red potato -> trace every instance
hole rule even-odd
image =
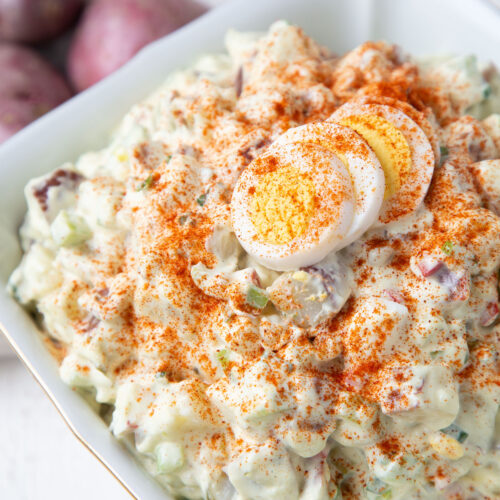
[[[16,42],[38,42],[52,38],[62,33],[71,23],[75,18],[83,4],[83,0],[0,0],[0,40]]]
[[[147,44],[169,33],[203,13],[207,9],[190,0],[95,0],[85,12],[70,49],[68,64],[68,71],[75,90],[84,90],[120,67]]]
[[[61,75],[32,50],[9,43],[0,43],[0,99],[0,143],[4,141],[29,123],[60,104],[71,96],[71,92]]]

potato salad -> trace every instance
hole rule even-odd
[[[27,184],[25,191],[28,211],[20,232],[24,255],[9,281],[10,292],[34,315],[48,347],[57,359],[62,380],[87,398],[115,435],[172,496],[192,500],[323,500],[500,499],[500,334],[499,311],[500,225],[500,77],[496,69],[472,56],[437,56],[420,60],[385,42],[368,42],[341,56],[315,42],[298,27],[279,20],[265,33],[227,32],[225,53],[200,57],[192,66],[169,76],[163,86],[129,111],[104,149],[88,153]]]

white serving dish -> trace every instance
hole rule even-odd
[[[52,169],[67,160],[73,160],[82,152],[105,144],[111,130],[132,104],[145,97],[174,69],[185,66],[201,52],[222,50],[225,31],[231,27],[244,30],[264,30],[272,22],[281,18],[300,25],[312,36],[341,54],[368,39],[383,39],[400,44],[404,49],[415,54],[424,54],[440,52],[475,53],[483,59],[495,61],[500,67],[500,17],[494,7],[481,0],[251,0],[238,0],[224,5],[173,34],[149,46],[123,68],[107,79],[37,121],[0,147],[0,322],[11,344],[45,390],[76,435],[136,498],[152,500],[170,498],[138,465],[131,456],[112,436],[104,424],[78,395],[60,381],[55,363],[43,346],[29,317],[5,292],[6,280],[20,258],[17,231],[25,210],[23,187],[29,179]]]

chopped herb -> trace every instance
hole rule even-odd
[[[167,158],[166,162],[167,161],[168,164],[171,160],[172,159],[172,155],[169,155]]]
[[[440,146],[440,165],[442,165],[446,160],[449,155],[449,151],[448,147],[444,146]]]
[[[450,241],[445,241],[442,246],[441,249],[443,252],[444,253],[449,256],[450,255],[452,254],[454,246],[452,242]]]
[[[167,374],[166,371],[159,371],[161,372],[157,372],[155,375],[156,378],[162,378],[166,377]]]
[[[225,320],[226,323],[229,324],[233,321],[235,315],[231,313]]]
[[[490,97],[492,90],[490,85],[488,84],[486,84],[483,88],[483,99],[487,99]]]
[[[435,351],[431,351],[430,353],[430,357],[433,359],[437,358],[441,353],[442,351],[437,350]]]
[[[259,309],[263,309],[267,304],[269,300],[266,294],[265,290],[262,289],[252,284],[250,284],[247,291],[246,298],[246,302],[252,307]]]
[[[455,439],[460,443],[462,443],[466,440],[469,435],[467,432],[463,431],[460,427],[455,424],[450,424],[452,425],[440,430],[444,433]]]
[[[184,226],[186,223],[189,217],[189,215],[181,215],[178,220],[179,224],[182,226]]]
[[[153,182],[153,176],[151,173],[147,178],[136,187],[136,191],[141,191],[146,190],[150,188]]]
[[[199,206],[204,206],[207,197],[207,193],[204,193],[196,199],[196,203],[197,202]]]
[[[222,367],[222,368],[226,368],[229,362],[230,351],[226,349],[221,349],[223,350],[218,351],[216,355],[217,358]]]

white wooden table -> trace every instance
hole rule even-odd
[[[0,499],[5,500],[101,500],[126,500],[131,498],[114,478],[73,435],[40,387],[16,357],[0,358]]]

